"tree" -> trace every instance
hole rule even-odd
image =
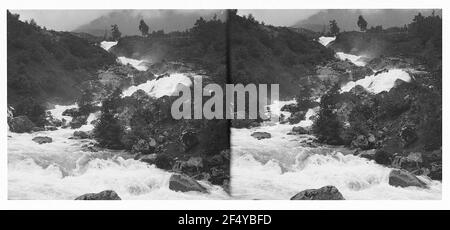
[[[330,34],[334,36],[338,35],[340,31],[340,29],[337,24],[336,20],[331,20],[329,23],[330,30]]]
[[[121,138],[123,134],[123,128],[116,116],[117,110],[120,105],[121,99],[121,91],[118,87],[107,99],[102,102],[101,116],[97,124],[94,129],[94,134],[96,138],[101,146],[113,149],[120,149],[124,147],[121,141]]]
[[[148,25],[145,23],[143,19],[141,20],[140,21],[139,28],[140,32],[141,30],[142,36],[148,36],[149,32],[148,34],[149,29]]]
[[[366,31],[367,27],[367,22],[363,17],[361,14],[358,19],[357,24],[361,31]]]
[[[121,36],[121,32],[119,31],[118,26],[117,24],[113,24],[115,25],[111,25],[112,39],[117,41]]]
[[[318,137],[319,141],[325,143],[334,145],[338,145],[344,143],[339,134],[342,129],[342,125],[338,119],[336,111],[336,105],[339,99],[340,92],[340,88],[338,84],[336,84],[324,95],[322,96],[320,104],[320,110],[317,118],[314,123],[312,128],[314,133]]]

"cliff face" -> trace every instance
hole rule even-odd
[[[44,29],[33,23],[26,23],[18,20],[18,15],[13,15],[8,12],[7,21],[7,65],[8,103],[14,105],[24,100],[24,98],[32,98],[42,102],[47,101],[64,102],[73,101],[79,93],[78,87],[81,82],[93,78],[97,70],[115,62],[115,56],[107,52],[101,48],[83,39],[66,32],[57,32]]]

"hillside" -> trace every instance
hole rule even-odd
[[[106,65],[115,63],[115,56],[107,52],[98,46],[91,44],[85,40],[66,32],[58,32],[46,30],[32,22],[30,23],[19,21],[18,15],[14,15],[8,12],[7,19],[7,76],[8,104],[13,105],[18,104],[29,97],[40,102],[66,102],[73,101],[79,93],[78,85],[83,81],[93,78],[97,70],[102,68]]]
[[[73,32],[83,32],[102,37],[105,35],[110,36],[110,25],[117,24],[122,34],[130,36],[135,35],[140,35],[140,32],[138,28],[139,22],[142,19],[146,21],[151,31],[157,31],[162,30],[166,32],[181,31],[187,30],[193,27],[198,18],[203,17],[210,20],[216,13],[220,18],[221,12],[220,10],[203,10],[199,11],[181,10],[116,10],[100,17],[86,24],[80,26]]]
[[[323,64],[330,60],[334,59],[334,52],[330,49],[326,48],[314,40],[311,33],[307,34],[284,27],[267,26],[260,23],[251,17],[247,18],[232,14],[230,18],[231,76],[233,83],[241,83],[245,84],[252,83],[264,83],[269,84],[276,83],[280,84],[280,93],[282,97],[291,97],[298,94],[300,88],[306,77],[315,73],[316,66]]]
[[[293,27],[309,29],[318,32],[323,32],[324,30],[328,31],[328,25],[330,20],[336,20],[342,32],[343,31],[352,31],[359,30],[357,23],[357,17],[362,14],[368,23],[368,28],[380,25],[385,28],[392,27],[400,27],[409,23],[418,12],[420,12],[425,15],[430,15],[433,10],[405,9],[382,9],[378,10],[334,9],[329,9],[327,10],[323,10],[309,17],[294,24]],[[441,15],[443,11],[437,10],[436,14]]]

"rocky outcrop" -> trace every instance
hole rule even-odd
[[[417,178],[417,177],[405,170],[392,170],[389,175],[389,185],[395,186],[398,187],[405,187],[414,186],[422,188],[426,188],[426,184]]]
[[[52,138],[45,136],[36,136],[38,137],[34,137],[32,140],[37,143],[39,144],[43,144],[50,143],[52,142]]]
[[[77,200],[121,200],[121,199],[115,191],[110,190],[106,190],[98,193],[90,193],[82,195],[74,199]]]
[[[194,191],[203,193],[207,193],[208,192],[206,188],[205,188],[196,181],[193,179],[185,175],[179,174],[175,174],[170,177],[169,182],[169,189],[179,192],[187,192]]]
[[[325,186],[318,189],[309,189],[302,191],[291,198],[291,200],[344,200],[344,198],[337,188],[333,186]]]
[[[271,134],[266,132],[255,132],[251,134],[251,136],[259,140],[264,139],[266,139],[271,138]]]
[[[13,117],[8,120],[8,124],[10,129],[10,131],[14,132],[19,133],[31,132],[35,125],[27,116],[16,116],[18,117]]]

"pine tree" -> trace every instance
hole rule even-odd
[[[330,34],[333,36],[335,36],[339,34],[340,30],[340,29],[337,24],[336,20],[332,20],[329,22],[330,30]]]
[[[361,14],[358,19],[357,24],[361,31],[366,31],[367,27],[367,22],[363,17]]]
[[[140,20],[139,28],[140,32],[141,30],[142,36],[148,36],[149,32],[149,28],[147,24],[146,24],[144,20]]]
[[[113,24],[115,25],[111,25],[111,27],[112,39],[116,41],[119,39],[120,39],[121,35],[121,32],[120,32],[117,24]]]

